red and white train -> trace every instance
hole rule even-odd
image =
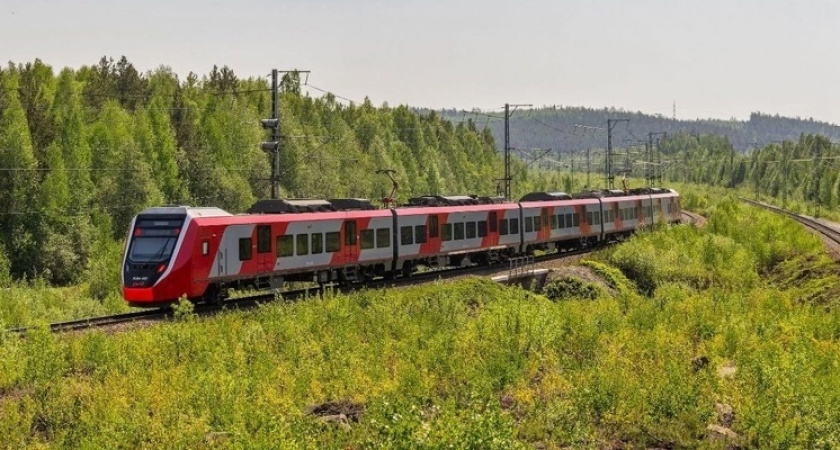
[[[429,196],[412,199],[408,206],[376,210],[367,200],[354,199],[314,200],[265,200],[257,203],[246,215],[233,215],[217,208],[174,206],[148,208],[136,216],[131,224],[123,262],[122,281],[124,298],[133,306],[161,306],[184,296],[196,301],[221,302],[231,287],[279,287],[285,281],[303,281],[352,283],[379,276],[408,276],[417,265],[442,266],[485,264],[542,249],[566,250],[624,238],[637,228],[659,221],[671,223],[680,221],[680,200],[677,191],[662,189],[643,189],[628,191],[599,191],[572,196],[562,193],[531,193],[514,203],[495,198]]]

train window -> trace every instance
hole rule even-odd
[[[285,257],[294,256],[294,244],[292,235],[285,235],[276,237],[276,252],[277,256]]]
[[[323,253],[323,233],[313,233],[311,236],[311,254],[319,254]]]
[[[487,234],[487,221],[479,221],[478,223],[477,221],[478,231],[478,237],[485,237]]]
[[[267,253],[271,251],[270,245],[271,233],[271,227],[268,225],[258,225],[257,228],[257,249],[258,253]]]
[[[565,226],[565,227],[570,228],[573,226],[573,215],[572,213],[568,213],[567,215],[566,213]]]
[[[457,240],[463,240],[464,238],[464,224],[463,222],[459,222],[454,224],[454,239]]]
[[[439,236],[438,215],[432,215],[429,219],[429,230],[428,230],[430,238],[435,238]]]
[[[502,219],[500,222],[500,229],[499,234],[502,235],[508,235],[509,233],[509,223],[508,219]]]
[[[239,260],[241,261],[250,260],[252,257],[252,238],[240,238],[239,241]]]
[[[558,228],[561,229],[565,228],[565,215],[561,214],[559,216],[558,214],[556,220]]]
[[[601,219],[600,215],[601,215],[600,211],[596,211],[594,214],[594,225],[598,225],[601,223]]]
[[[578,227],[580,223],[580,214],[578,213],[574,213],[572,216],[572,222],[574,227]]]
[[[346,221],[345,224],[345,245],[356,245],[357,241],[357,229],[355,221]]]
[[[541,227],[541,221],[540,216],[533,216],[533,221],[534,231],[539,231]]]
[[[517,218],[514,218],[510,219],[510,234],[519,234],[519,219]]]
[[[297,234],[296,237],[296,254],[300,256],[301,255],[308,255],[309,251],[308,252],[309,234]]]
[[[331,253],[340,251],[340,232],[328,232],[325,236],[325,247],[326,251]]]
[[[361,249],[365,250],[366,249],[370,249],[374,248],[375,244],[375,233],[374,229],[361,230],[360,235],[361,245]]]
[[[441,229],[442,241],[451,241],[452,239],[452,224],[447,223],[442,225],[441,224]]]
[[[497,229],[498,223],[497,212],[493,211],[489,213],[488,221],[489,223],[489,229],[490,233],[497,232],[498,228]]]
[[[525,231],[526,233],[531,232],[533,232],[533,226],[532,217],[528,216],[524,218],[524,222],[525,226],[524,225]]]
[[[209,242],[207,241],[203,241],[202,244],[202,255],[206,255],[205,256],[209,254]]]
[[[467,222],[466,225],[466,238],[468,239],[472,239],[476,237],[476,223],[474,222]]]
[[[376,247],[379,248],[390,247],[390,228],[378,228],[376,231]]]
[[[402,226],[400,232],[401,230],[401,245],[413,245],[413,230],[411,226]]]
[[[415,228],[415,243],[420,244],[427,242],[427,225],[416,225]]]
[[[550,228],[553,229],[557,229],[558,227],[557,215],[551,215],[550,218]]]
[[[585,220],[586,218],[586,223],[591,225],[592,223],[593,225],[593,212],[589,211],[586,213]]]

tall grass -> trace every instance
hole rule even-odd
[[[737,416],[731,428],[741,436],[739,445],[763,448],[840,446],[840,320],[834,301],[819,292],[840,285],[813,236],[788,222],[728,199],[717,203],[707,199],[711,220],[704,230],[680,226],[642,234],[586,263],[613,288],[594,299],[551,301],[540,295],[478,279],[407,289],[327,296],[296,303],[270,303],[253,312],[230,312],[210,319],[194,318],[111,335],[96,331],[72,336],[54,336],[41,327],[23,339],[0,334],[0,441],[5,447],[102,448],[491,448],[720,447],[706,438],[706,426],[717,421],[716,403],[731,404]],[[328,423],[311,415],[311,406],[329,402],[353,405],[363,414]],[[735,374],[720,376],[720,367],[736,367]],[[708,364],[693,363],[702,356]]]

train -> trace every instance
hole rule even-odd
[[[132,307],[161,307],[185,297],[195,302],[222,303],[233,289],[278,289],[288,282],[302,281],[323,284],[358,284],[374,278],[408,277],[420,266],[441,267],[496,263],[539,250],[560,252],[620,240],[632,234],[636,229],[657,223],[679,223],[681,214],[679,193],[663,188],[640,189],[591,191],[572,195],[561,192],[533,192],[514,202],[497,197],[459,196],[424,196],[412,198],[403,207],[377,208],[366,199],[296,199],[260,200],[244,214],[232,214],[215,207],[165,206],[147,208],[134,217],[129,228],[120,277],[124,298]]]

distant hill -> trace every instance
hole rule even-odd
[[[754,112],[747,121],[706,119],[700,120],[675,120],[659,115],[652,115],[612,108],[595,109],[580,107],[552,107],[548,108],[519,110],[512,114],[510,123],[511,147],[520,149],[533,148],[551,149],[555,152],[565,152],[583,150],[590,148],[607,148],[607,119],[629,119],[628,123],[620,122],[613,127],[613,145],[617,148],[625,147],[632,141],[647,140],[649,132],[725,135],[737,150],[743,152],[756,146],[762,147],[775,141],[798,140],[801,134],[812,134],[823,135],[835,142],[840,141],[840,126],[834,124],[807,119],[782,117]],[[491,129],[499,148],[504,146],[504,129],[503,112],[473,112],[453,110],[444,110],[439,112],[444,117],[457,122],[471,120],[480,128],[487,126]]]

